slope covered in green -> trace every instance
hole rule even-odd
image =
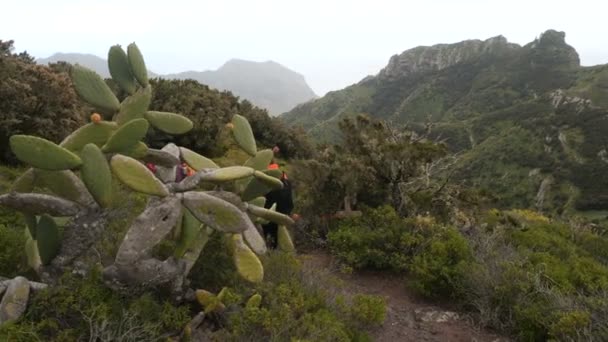
[[[608,208],[608,168],[606,133],[608,129],[608,66],[581,67],[577,51],[565,42],[565,33],[551,30],[525,46],[508,43],[502,35],[483,41],[477,40],[415,48],[394,56],[379,74],[365,79],[340,91],[332,92],[322,98],[299,106],[282,117],[291,125],[301,126],[320,143],[339,140],[337,125],[342,118],[363,113],[395,123],[406,124],[414,130],[445,142],[453,152],[461,154],[454,176],[466,183],[487,190],[504,206],[530,206],[561,211],[569,209],[587,210]]]

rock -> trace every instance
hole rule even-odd
[[[19,319],[26,309],[30,291],[30,286],[28,281],[26,278],[18,276],[11,281],[0,303],[0,324]]]
[[[417,309],[415,311],[416,321],[427,322],[442,323],[455,321],[459,319],[458,313],[450,311],[442,311],[430,309]]]

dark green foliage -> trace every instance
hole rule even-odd
[[[216,333],[217,340],[234,341],[267,340],[272,341],[295,340],[326,341],[367,341],[365,328],[378,325],[384,321],[386,309],[384,300],[376,296],[356,295],[351,299],[336,290],[337,283],[331,277],[317,269],[312,269],[310,265],[300,263],[293,255],[279,252],[270,254],[264,261],[264,267],[267,272],[266,281],[255,290],[263,297],[260,307],[243,308],[229,314],[229,322],[225,329]],[[249,298],[250,294],[242,297]]]
[[[489,211],[482,220],[487,227],[469,233],[469,239],[474,251],[476,263],[466,274],[463,284],[463,305],[480,313],[481,322],[493,328],[510,332],[522,340],[545,340],[551,338],[561,340],[602,340],[606,338],[606,297],[605,292],[608,287],[608,268],[604,254],[588,248],[593,245],[597,247],[607,244],[608,240],[582,228],[558,222],[551,222],[546,218],[533,212],[522,210],[505,212]]]
[[[0,336],[19,336],[28,332],[30,340],[57,341],[73,341],[84,337],[94,340],[103,336],[111,340],[116,340],[120,337],[127,341],[149,341],[158,340],[162,335],[178,333],[189,320],[191,314],[187,306],[176,307],[169,303],[160,299],[153,293],[147,293],[139,297],[121,296],[113,292],[105,286],[98,272],[93,272],[84,279],[71,275],[65,275],[57,285],[43,291],[38,292],[31,297],[25,316],[20,322],[12,326],[0,328]]]
[[[12,228],[8,228],[4,225],[0,223],[0,275],[7,277],[13,277],[22,274],[28,268],[25,264],[25,251],[23,247],[26,241],[24,231],[25,227],[20,228],[16,227]]]
[[[312,149],[310,144],[302,132],[285,126],[280,119],[269,117],[266,111],[253,106],[247,101],[241,101],[228,92],[219,92],[192,80],[170,80],[158,79],[150,81],[155,94],[149,110],[177,113],[184,115],[192,121],[194,125],[193,129],[181,136],[171,136],[154,129],[148,136],[149,147],[160,148],[168,141],[172,141],[178,145],[183,146],[201,154],[210,157],[223,155],[225,147],[222,134],[225,126],[236,112],[247,119],[252,127],[256,141],[263,147],[271,147],[278,145],[281,149],[282,155],[288,158],[296,157],[305,158],[311,155]]]
[[[540,208],[549,211],[604,209],[608,207],[608,183],[602,175],[608,173],[608,166],[598,155],[606,153],[608,121],[608,94],[606,66],[581,67],[577,52],[565,42],[565,33],[549,30],[533,42],[522,47],[507,43],[504,38],[484,41],[485,49],[475,49],[470,41],[447,45],[415,48],[402,53],[403,59],[391,64],[376,76],[367,78],[356,84],[297,107],[282,117],[291,125],[301,126],[318,142],[333,142],[340,139],[339,123],[357,113],[367,113],[374,118],[386,120],[396,124],[407,124],[419,134],[430,128],[429,137],[445,142],[450,150],[462,153],[462,158],[456,165],[455,178],[494,195],[497,204],[503,208],[535,205],[535,198],[543,177],[552,177],[554,181]],[[560,141],[566,132],[577,131],[577,140]],[[527,177],[532,172],[537,176]]]
[[[16,163],[16,159],[10,150],[8,142],[9,137],[14,134],[26,134],[39,136],[57,143],[83,123],[83,107],[78,100],[67,74],[53,71],[49,67],[38,65],[25,53],[16,54],[12,52],[12,41],[4,42],[0,41],[0,161],[4,163]]]
[[[455,296],[460,283],[470,265],[471,251],[465,239],[453,228],[438,224],[431,218],[421,218],[405,219],[398,217],[395,211],[389,206],[365,211],[362,217],[342,221],[337,228],[328,234],[328,243],[331,250],[340,260],[358,269],[384,269],[396,272],[408,272],[411,276],[411,285],[422,294],[430,297]]]

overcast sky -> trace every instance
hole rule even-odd
[[[524,0],[425,0],[410,1],[404,0],[338,0],[267,0],[159,1],[107,0],[101,1],[53,0],[45,1],[3,0],[0,6],[0,40],[14,39],[17,51],[26,50],[36,57],[47,57],[56,52],[74,52],[91,53],[105,58],[109,47],[117,43],[125,46],[134,40],[143,52],[149,69],[158,73],[170,73],[182,71],[216,69],[232,57],[257,61],[274,60],[304,75],[309,84],[318,95],[342,88],[380,70],[392,55],[416,46],[456,42],[467,39],[483,39],[502,34],[511,42],[526,44],[549,28],[566,32],[566,41],[577,49],[584,65],[608,63],[608,23],[604,20],[608,12],[608,2],[600,0]]]

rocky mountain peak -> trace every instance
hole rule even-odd
[[[385,79],[391,79],[405,77],[415,73],[437,71],[462,62],[475,59],[485,54],[494,54],[503,52],[509,50],[519,48],[520,45],[509,43],[505,37],[501,35],[484,40],[468,40],[453,44],[441,44],[430,46],[421,46],[410,49],[400,54],[391,57],[387,66],[379,73],[379,77]]]

